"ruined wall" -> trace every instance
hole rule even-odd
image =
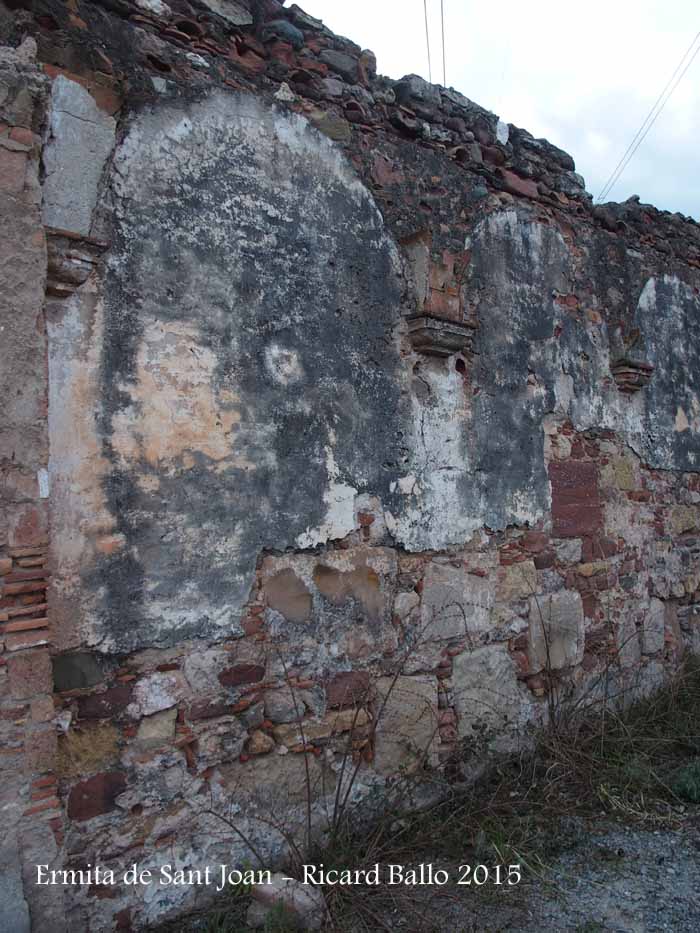
[[[277,820],[294,831],[303,823],[307,774],[319,824],[331,805],[348,750],[360,766],[352,794],[369,806],[389,793],[399,775],[429,771],[433,782],[471,776],[493,751],[517,747],[549,715],[549,699],[651,691],[677,668],[684,650],[700,648],[700,384],[700,227],[635,201],[594,207],[569,155],[488,113],[458,94],[410,76],[397,82],[376,76],[373,56],[299,11],[276,3],[38,0],[6,9],[0,20],[8,50],[1,64],[0,180],[7,217],[3,364],[4,415],[2,517],[3,726],[13,827],[1,855],[14,929],[135,929],[192,907],[211,891],[184,887],[36,887],[32,868],[41,854],[56,868],[237,864],[251,857],[244,843],[213,814],[228,813],[270,862],[285,855]]]

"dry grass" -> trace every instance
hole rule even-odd
[[[306,862],[330,869],[366,869],[377,863],[409,866],[428,862],[453,869],[461,863],[496,865],[520,864],[524,879],[546,880],[548,865],[560,851],[576,840],[566,837],[566,816],[610,818],[650,825],[680,825],[689,804],[700,799],[700,660],[690,660],[668,686],[625,709],[614,709],[607,703],[560,717],[539,735],[534,750],[498,762],[476,785],[452,787],[447,799],[420,812],[392,814],[359,829],[352,810],[346,812],[329,845],[311,850]],[[403,928],[428,933],[442,929],[440,903],[458,897],[497,897],[503,892],[489,884],[479,888],[392,888],[385,885],[326,888],[332,930],[355,933]],[[246,894],[194,924],[168,928],[174,931],[199,930],[208,933],[244,933]],[[283,933],[290,928],[282,917],[271,917],[268,933]]]

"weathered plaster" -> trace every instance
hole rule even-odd
[[[397,254],[371,198],[333,146],[301,118],[266,107],[250,96],[216,93],[201,101],[164,103],[135,115],[115,156],[107,211],[114,208],[113,241],[104,288],[106,319],[97,407],[104,454],[112,463],[103,485],[125,546],[97,560],[93,582],[103,595],[89,622],[103,648],[171,643],[188,634],[223,636],[236,631],[241,608],[249,593],[257,557],[265,547],[310,547],[347,534],[356,526],[354,499],[359,490],[387,491],[389,472],[385,465],[399,432],[400,372],[394,332],[400,316],[401,272]]]

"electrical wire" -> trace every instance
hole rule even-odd
[[[446,66],[445,43],[444,20],[444,0],[441,0],[440,6],[441,8],[441,24],[442,46],[443,81],[443,86],[447,87],[446,78]]]
[[[428,62],[429,76],[429,80],[432,84],[432,77],[431,62],[430,49],[429,36],[428,23],[427,4],[427,0],[423,0],[424,6],[425,30]]]
[[[651,129],[678,85],[690,67],[700,51],[700,44],[695,50],[692,56],[678,76],[678,74],[688,56],[700,37],[699,31],[680,60],[674,71],[640,127],[606,182],[596,200],[599,202],[608,196]]]

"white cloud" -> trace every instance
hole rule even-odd
[[[572,154],[592,193],[597,195],[666,83],[700,26],[696,0],[590,0],[586,5],[550,0],[530,4],[509,0],[498,4],[445,0],[447,83],[509,121],[549,139]],[[610,196],[622,200],[634,193],[662,208],[700,217],[700,176],[697,170],[697,135],[700,122],[700,60],[698,56]],[[300,4],[309,14],[322,18],[331,29],[376,52],[380,72],[397,78],[412,71],[428,78],[422,0],[301,0]],[[439,0],[428,0],[433,81],[442,81],[442,54],[440,42]]]

